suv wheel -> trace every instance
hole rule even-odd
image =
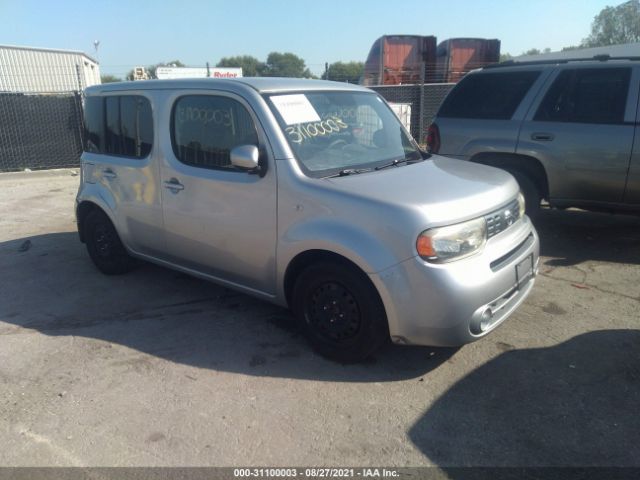
[[[316,351],[325,357],[345,363],[359,362],[365,359],[381,346],[389,337],[387,320],[383,305],[376,290],[367,278],[362,273],[342,264],[332,262],[323,264],[313,265],[304,270],[296,282],[293,293],[293,311],[301,323],[308,339]]]
[[[526,209],[526,213],[531,219],[535,219],[539,213],[542,196],[538,188],[533,181],[532,181],[524,174],[518,171],[512,170],[507,170],[517,181],[520,187],[520,189],[525,199]]]
[[[88,254],[98,269],[103,273],[109,275],[122,274],[130,271],[136,266],[136,261],[128,255],[112,223],[105,213],[99,210],[96,210],[88,214],[84,222],[84,233]]]

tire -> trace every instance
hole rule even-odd
[[[524,174],[518,171],[511,170],[507,170],[517,181],[520,187],[520,189],[525,199],[526,213],[532,220],[536,218],[540,211],[540,203],[542,199],[542,195],[535,183]]]
[[[88,214],[84,222],[84,235],[88,253],[93,262],[100,271],[107,275],[115,275],[127,273],[133,269],[136,265],[136,260],[129,256],[120,239],[115,228],[110,220],[105,213],[99,210],[95,210]]]
[[[364,274],[352,267],[334,262],[308,266],[299,276],[293,289],[293,310],[313,348],[324,357],[343,363],[356,363],[364,360],[385,343],[389,338],[388,324],[383,304],[375,288]]]

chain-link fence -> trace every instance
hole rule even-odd
[[[82,150],[83,121],[82,112],[82,100],[80,92],[52,93],[0,93],[0,172],[71,167],[77,167]],[[425,144],[426,132],[443,100],[455,84],[418,84],[416,85],[390,85],[369,87],[381,94],[387,100],[418,143]]]
[[[416,141],[420,144],[426,143],[426,131],[433,120],[439,107],[449,91],[453,88],[454,84],[449,83],[433,84],[389,85],[368,87],[377,92],[389,102]]]
[[[77,92],[46,94],[0,93],[0,166],[0,171],[5,172],[11,171],[74,167],[79,166],[79,160],[82,150],[82,108],[81,95]]]

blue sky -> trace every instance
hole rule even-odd
[[[0,0],[0,44],[18,45],[81,50],[94,56],[93,40],[101,40],[97,55],[103,72],[123,76],[134,66],[178,59],[190,66],[204,66],[207,60],[213,65],[222,57],[249,53],[263,61],[270,51],[290,51],[304,58],[311,71],[318,74],[323,71],[324,62],[359,60],[364,61],[374,40],[384,34],[417,34],[438,36],[438,41],[453,37],[500,38],[503,52],[519,54],[530,48],[558,50],[564,46],[577,44],[588,35],[593,18],[604,6],[620,4],[622,0],[293,0],[220,0],[216,1],[166,0],[101,0]]]

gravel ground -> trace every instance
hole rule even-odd
[[[542,244],[541,274],[529,299],[504,325],[485,339],[459,349],[388,347],[366,364],[345,367],[316,356],[300,336],[287,311],[203,281],[148,264],[120,278],[103,276],[94,268],[75,231],[73,207],[79,176],[64,171],[0,174],[0,466],[158,466],[317,465],[460,466],[475,465],[536,466],[640,466],[640,222],[639,218],[570,211],[544,211],[538,223]]]

